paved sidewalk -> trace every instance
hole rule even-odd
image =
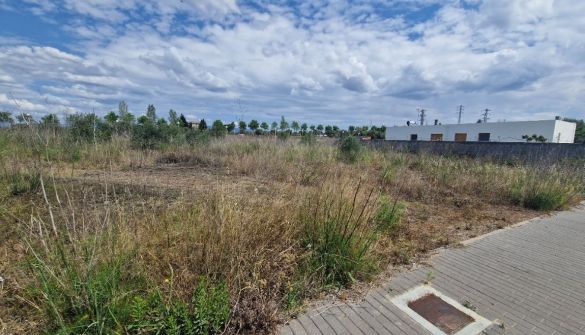
[[[466,247],[446,249],[430,259],[430,267],[423,267],[400,274],[385,285],[369,293],[363,301],[355,303],[337,303],[312,310],[281,328],[281,334],[432,334],[392,303],[390,299],[423,283],[431,270],[432,274],[431,287],[462,304],[474,306],[475,312],[491,321],[500,320],[504,327],[492,327],[493,333],[518,334],[585,334],[585,207],[583,203],[578,209],[558,213],[550,217],[534,220],[524,224],[494,232],[478,239],[466,242]]]

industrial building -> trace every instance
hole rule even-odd
[[[554,119],[556,120],[524,121],[457,124],[442,125],[435,121],[435,125],[412,125],[387,127],[385,136],[386,140],[423,141],[446,141],[465,142],[469,141],[488,142],[528,142],[527,138],[534,135],[539,136],[549,143],[573,143],[575,135],[576,127],[575,123]]]

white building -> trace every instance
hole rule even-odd
[[[445,125],[426,125],[422,126],[418,125],[388,127],[385,136],[386,140],[436,141],[452,141],[463,142],[467,141],[502,142],[526,142],[525,135],[532,136],[532,135],[543,136],[547,142],[560,143],[573,143],[577,124],[559,120],[542,120],[540,121],[498,122],[488,123],[453,124]]]

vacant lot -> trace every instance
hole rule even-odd
[[[107,141],[74,141],[61,131],[21,129],[0,132],[0,277],[0,333],[111,333],[150,334],[267,333],[309,299],[372,280],[392,267],[407,265],[435,249],[580,201],[585,191],[583,162],[569,162],[551,166],[506,165],[480,160],[368,150],[350,137],[339,141],[317,140],[311,137],[235,136],[197,139],[188,143],[168,144],[157,149],[137,149],[128,138],[118,135]]]

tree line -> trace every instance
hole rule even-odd
[[[118,106],[118,111],[111,111],[101,118],[94,113],[67,115],[64,121],[68,131],[74,140],[89,140],[94,141],[108,140],[113,134],[131,137],[136,144],[141,147],[150,148],[160,143],[187,141],[208,136],[220,137],[230,133],[234,134],[263,135],[277,135],[281,137],[292,135],[310,135],[332,137],[355,136],[366,136],[376,139],[383,139],[386,128],[374,126],[349,126],[347,130],[334,125],[313,124],[301,123],[297,121],[288,122],[283,115],[279,122],[275,121],[270,123],[254,120],[225,123],[220,120],[214,120],[209,126],[205,119],[195,122],[189,122],[183,114],[179,114],[174,110],[170,108],[167,118],[159,118],[155,106],[151,104],[147,107],[145,114],[137,117],[128,111],[128,105],[125,101],[121,101]],[[0,123],[15,125],[32,125],[46,127],[61,128],[62,124],[57,114],[47,114],[37,121],[30,114],[24,113],[17,114],[14,118],[10,112],[0,112]]]

